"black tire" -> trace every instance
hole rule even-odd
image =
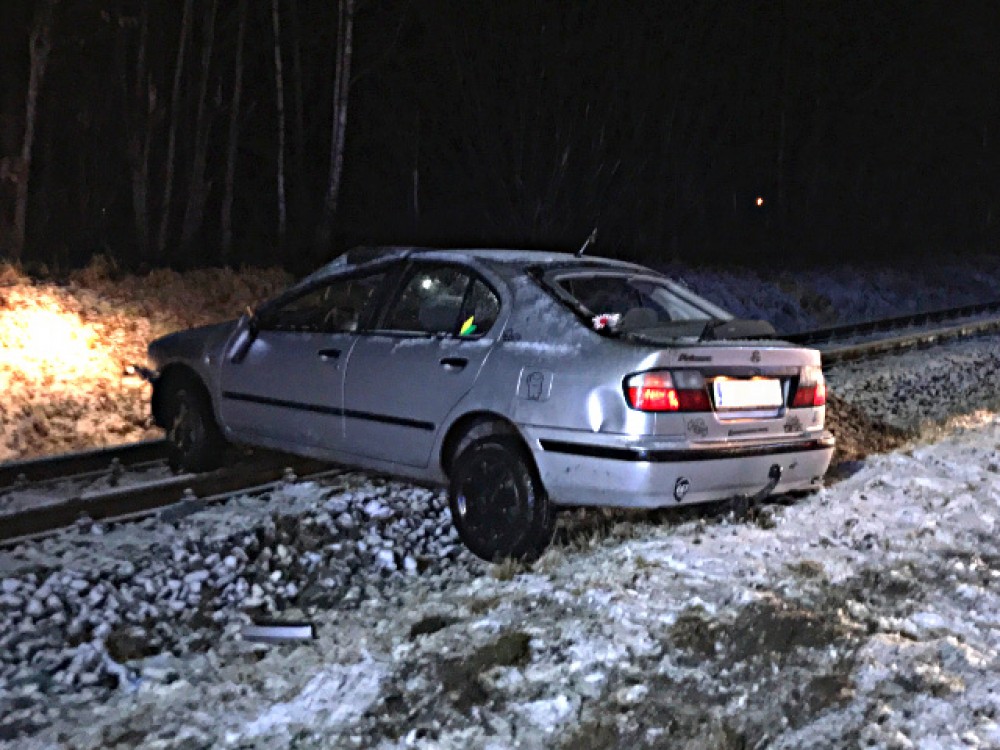
[[[223,463],[226,447],[226,442],[215,420],[209,396],[202,385],[191,378],[183,378],[172,384],[168,384],[168,390],[164,398],[164,420],[168,440],[170,444],[169,463],[174,470],[193,472],[204,472],[217,468]]]
[[[530,456],[517,438],[504,435],[493,435],[472,441],[452,462],[449,503],[454,525],[463,543],[478,557],[493,563],[506,557],[529,562],[541,555],[552,539],[555,526],[554,510],[538,476]]]

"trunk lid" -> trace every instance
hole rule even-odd
[[[767,440],[801,435],[811,430],[821,429],[823,421],[823,407],[792,408],[793,400],[805,369],[820,366],[819,351],[771,342],[755,347],[752,342],[740,342],[739,346],[716,343],[667,351],[667,366],[681,384],[696,373],[701,377],[708,395],[711,411],[683,412],[671,416],[682,419],[687,437],[693,441],[716,442]]]

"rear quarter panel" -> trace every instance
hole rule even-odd
[[[470,409],[474,405],[509,416],[516,424],[599,434],[629,436],[652,435],[678,439],[728,439],[729,428],[710,415],[690,415],[703,421],[696,425],[684,414],[648,414],[628,408],[623,392],[624,379],[630,374],[656,368],[682,369],[727,368],[796,368],[820,364],[819,352],[779,342],[714,342],[655,346],[617,340],[588,329],[568,310],[527,278],[518,278],[513,284],[514,309],[496,346],[462,409]],[[799,417],[805,424],[822,424],[823,412],[821,407]],[[766,430],[775,434],[787,434],[783,420],[773,420]],[[712,424],[704,431],[706,416]]]
[[[621,391],[621,374],[650,356],[634,347],[602,336],[584,327],[574,315],[526,277],[511,280],[513,309],[504,329],[473,390],[462,406],[466,412],[474,407],[504,414],[517,424],[550,426],[589,431],[625,432],[647,425],[649,417],[628,409]]]

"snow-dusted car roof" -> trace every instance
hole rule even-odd
[[[419,248],[413,248],[411,254],[423,257],[444,258],[462,255],[480,260],[505,263],[523,264],[595,261],[625,267],[631,267],[634,265],[622,261],[595,256],[577,256],[571,253],[536,250],[491,248],[447,249]]]
[[[359,246],[348,251],[322,267],[307,278],[313,279],[376,262],[405,257],[416,257],[445,260],[460,257],[480,260],[488,263],[518,265],[572,263],[590,263],[635,270],[649,270],[625,261],[596,256],[578,256],[572,253],[524,249],[496,248],[454,248],[450,249],[404,246]]]

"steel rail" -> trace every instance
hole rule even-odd
[[[39,481],[66,478],[109,470],[116,462],[123,467],[163,460],[168,456],[168,441],[160,439],[103,448],[16,461],[0,463],[0,489],[4,489],[22,481]]]
[[[903,351],[909,349],[934,345],[950,340],[1000,332],[1000,316],[989,319],[970,322],[912,333],[904,335],[884,338],[855,344],[828,348],[820,347],[823,365],[832,365],[877,355]]]
[[[940,323],[950,320],[986,314],[996,315],[1000,313],[1000,301],[995,301],[952,308],[935,310],[907,315],[811,330],[779,336],[782,340],[800,344],[811,344],[829,342],[854,336],[863,336],[885,331],[897,330],[901,328]]]
[[[341,473],[346,469],[315,460],[284,457],[253,465],[242,463],[202,474],[185,474],[146,483],[85,494],[63,503],[21,511],[0,517],[0,546],[8,546],[42,536],[73,526],[82,518],[108,522],[132,520],[181,503],[173,517],[179,518],[199,509],[210,502],[216,502],[240,493],[254,494],[272,489],[286,478],[289,468],[298,477],[330,472]]]

